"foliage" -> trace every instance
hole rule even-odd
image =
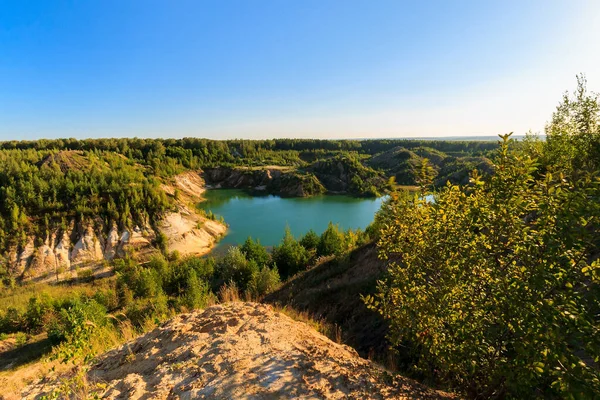
[[[256,262],[256,264],[260,266],[265,265],[270,265],[271,257],[264,246],[261,245],[259,239],[255,241],[249,236],[242,246],[241,250],[246,256],[247,260]]]
[[[67,221],[80,221],[100,217],[109,225],[114,223],[123,226],[155,224],[163,213],[172,206],[155,176],[145,174],[143,169],[112,153],[28,149],[30,150],[0,150],[0,251],[12,246],[23,246],[29,234],[37,237],[39,242],[45,241],[53,230],[67,228]]]
[[[317,248],[317,253],[319,256],[338,255],[342,254],[346,250],[345,237],[344,233],[340,230],[338,225],[335,225],[331,222],[329,222],[327,229],[321,234]]]
[[[326,189],[333,192],[346,192],[357,195],[364,196],[379,196],[379,190],[386,186],[386,182],[381,173],[361,163],[360,159],[355,153],[341,153],[334,157],[318,161],[312,164],[309,169],[321,182]]]
[[[259,297],[269,293],[276,289],[280,283],[280,277],[276,267],[270,268],[266,266],[263,266],[254,278],[250,286],[251,293]]]
[[[286,278],[306,268],[309,261],[309,253],[293,236],[289,227],[286,227],[284,236],[280,244],[280,245],[274,247],[272,255],[273,260],[282,276]]]
[[[390,321],[390,338],[396,345],[409,340],[419,349],[420,361],[418,366],[423,374],[444,379],[473,397],[501,397],[526,398],[540,396],[587,397],[600,390],[599,374],[587,359],[599,360],[600,352],[600,334],[596,315],[600,309],[600,264],[592,259],[600,214],[598,206],[599,183],[594,174],[582,175],[576,185],[563,175],[545,174],[538,179],[538,165],[535,160],[509,151],[509,137],[505,135],[497,158],[496,173],[486,181],[474,172],[469,188],[449,184],[437,194],[435,203],[427,202],[417,196],[397,198],[385,216],[379,244],[380,256],[389,261],[389,278],[380,284],[378,296],[366,300]]]
[[[300,243],[305,249],[310,250],[316,250],[318,246],[320,241],[320,237],[319,236],[314,230],[311,229],[301,238]]]
[[[547,138],[542,155],[542,163],[551,170],[558,171],[576,170],[590,171],[599,170],[600,164],[600,95],[587,90],[585,76],[577,75],[577,88],[573,94],[565,93],[561,102],[554,113],[551,121],[546,127]]]
[[[84,361],[88,361],[91,354],[90,347],[90,338],[100,327],[106,324],[106,309],[102,306],[93,300],[75,301],[69,308],[65,308],[61,310],[57,319],[53,320],[48,330],[48,337],[56,342],[63,341],[67,342],[57,348],[53,354],[53,358],[60,358],[64,362],[71,361],[75,363],[77,359],[83,357]]]
[[[227,253],[217,264],[216,275],[221,283],[235,282],[238,288],[243,292],[250,288],[250,285],[256,275],[259,271],[259,265],[253,260],[249,261],[239,247],[233,246],[228,249]]]

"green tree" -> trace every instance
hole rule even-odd
[[[587,90],[585,76],[577,75],[577,87],[573,94],[565,93],[561,102],[554,113],[551,121],[546,127],[546,139],[544,151],[542,155],[542,162],[553,171],[580,170],[594,171],[600,168],[600,95]]]
[[[241,248],[241,250],[245,255],[248,260],[252,260],[256,262],[259,266],[270,265],[270,256],[265,247],[261,245],[259,240],[254,241],[251,237],[248,237]]]
[[[272,256],[273,260],[283,277],[287,278],[306,268],[309,260],[309,256],[308,252],[293,236],[289,227],[286,227],[284,236],[279,246],[275,246]]]
[[[594,176],[581,177],[576,186],[564,177],[547,174],[538,179],[537,161],[509,152],[509,137],[505,135],[498,155],[494,175],[486,182],[474,173],[469,187],[447,186],[439,192],[435,203],[427,202],[418,197],[398,199],[390,213],[378,244],[381,257],[389,262],[389,278],[380,284],[378,297],[366,299],[370,305],[380,311],[390,322],[389,336],[393,344],[412,342],[420,355],[419,367],[422,373],[430,374],[434,371],[470,396],[480,398],[523,398],[542,397],[592,398],[600,392],[600,375],[590,360],[600,357],[600,333],[597,316],[600,306],[600,262],[594,259],[597,252],[593,239],[597,234],[599,211],[597,202],[589,200],[599,198],[599,182]]]
[[[316,250],[319,244],[320,238],[318,234],[312,229],[311,229],[301,238],[300,243],[305,249],[310,250]]]
[[[317,254],[321,256],[336,255],[342,254],[346,250],[346,246],[344,233],[340,230],[338,225],[335,225],[330,221],[327,228],[321,235],[317,249]]]

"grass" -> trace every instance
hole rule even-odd
[[[305,323],[323,335],[328,337],[331,340],[339,344],[343,343],[341,326],[340,328],[337,324],[328,323],[325,319],[316,317],[305,311],[301,311],[288,306],[281,306],[276,304],[272,306],[275,311],[284,314],[294,320]]]
[[[9,289],[4,289],[0,294],[0,312],[4,312],[11,307],[22,311],[26,309],[29,299],[33,296],[45,294],[51,298],[59,300],[79,295],[87,295],[91,296],[99,290],[112,288],[115,277],[106,277],[108,278],[97,279],[87,282],[52,284],[45,283],[41,284],[30,284]]]

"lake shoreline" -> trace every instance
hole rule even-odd
[[[311,229],[318,233],[324,231],[330,221],[344,229],[365,229],[373,220],[376,213],[387,196],[372,198],[356,197],[345,194],[324,194],[308,197],[284,197],[267,193],[256,195],[245,189],[226,189],[207,186],[202,201],[196,205],[199,209],[223,218],[228,227],[225,233],[209,254],[214,254],[217,249],[229,245],[241,245],[249,235],[266,246],[276,246],[283,236],[285,229],[288,225],[295,236],[303,235]]]

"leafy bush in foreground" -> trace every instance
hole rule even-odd
[[[600,374],[592,364],[600,358],[600,328],[597,316],[600,309],[600,262],[593,261],[594,241],[600,216],[598,205],[600,193],[599,181],[592,173],[580,174],[576,185],[564,177],[547,174],[536,181],[537,165],[533,159],[518,156],[508,151],[509,140],[506,134],[498,158],[495,175],[485,182],[474,172],[469,188],[449,185],[438,193],[434,204],[416,197],[398,199],[389,213],[379,241],[380,256],[389,261],[389,279],[379,285],[379,295],[366,301],[390,320],[390,338],[396,345],[408,340],[419,348],[421,373],[446,380],[470,396],[479,398],[502,397],[524,398],[539,397],[572,397],[591,398],[600,392]]]

